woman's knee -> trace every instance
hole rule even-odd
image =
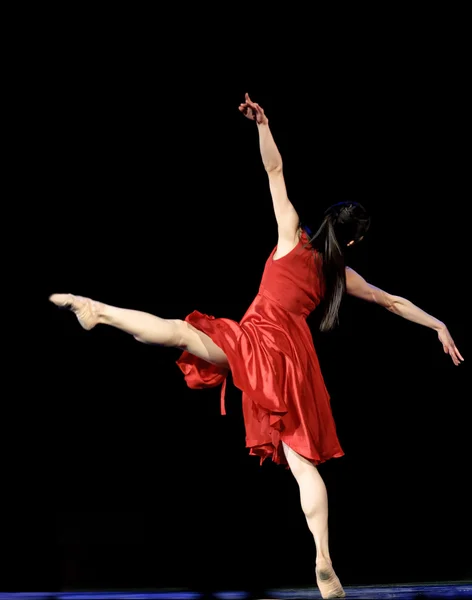
[[[158,345],[169,347],[175,347],[185,349],[188,342],[188,329],[187,324],[185,321],[178,319],[162,319],[160,327],[163,329],[159,334],[160,341],[157,342],[154,336],[145,331],[142,335],[136,334],[133,336],[135,340],[143,344]]]
[[[173,346],[182,349],[186,349],[189,339],[189,325],[186,321],[179,319],[169,319],[168,321],[172,324],[173,330]]]

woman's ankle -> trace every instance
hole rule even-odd
[[[112,324],[112,307],[103,303],[95,301],[91,301],[93,302],[93,308],[96,315],[98,319],[98,324]]]
[[[318,568],[331,567],[332,563],[331,559],[329,555],[317,555],[316,562],[316,567]]]

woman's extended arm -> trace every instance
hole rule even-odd
[[[421,309],[408,300],[401,297],[392,295],[370,284],[351,268],[346,268],[346,289],[347,293],[356,297],[379,304],[395,314],[409,320],[437,331],[438,337],[444,348],[444,352],[449,354],[455,365],[459,365],[464,360],[457,348],[445,324]]]
[[[256,121],[258,127],[260,148],[262,160],[269,179],[269,183],[279,234],[279,238],[290,241],[294,240],[299,227],[300,220],[296,211],[288,197],[283,172],[283,165],[281,156],[276,145],[269,127],[269,123],[263,109],[256,103],[252,102],[246,93],[245,102],[240,105],[239,110],[248,118]]]

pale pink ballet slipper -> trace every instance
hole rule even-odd
[[[345,593],[339,579],[331,565],[327,564],[316,568],[317,584],[320,590],[321,595],[323,599],[340,598],[344,598],[346,594]]]
[[[49,300],[61,308],[68,308],[76,315],[79,322],[82,327],[87,330],[90,330],[98,324],[100,315],[100,303],[87,298],[70,294],[54,294],[50,296]]]

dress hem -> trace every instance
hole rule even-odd
[[[316,466],[334,458],[340,458],[346,455],[342,449],[333,454],[321,456],[314,456],[311,452],[307,452],[300,448],[296,448],[291,444],[280,438],[280,442],[277,447],[269,442],[265,444],[258,443],[257,441],[250,441],[246,440],[246,448],[249,449],[251,456],[259,456],[261,466],[265,460],[269,458],[275,463],[287,465],[288,464],[282,448],[282,441],[295,452],[307,460],[311,462]]]

